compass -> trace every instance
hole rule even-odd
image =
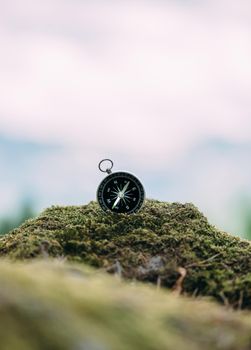
[[[125,213],[129,214],[137,212],[142,206],[144,202],[145,197],[145,193],[144,188],[140,181],[137,177],[130,173],[122,171],[112,173],[111,170],[113,166],[113,162],[109,159],[103,159],[99,164],[99,170],[108,174],[103,180],[100,184],[97,190],[97,199],[100,206],[104,211],[110,211],[116,213]],[[101,165],[105,163],[109,162],[110,167],[101,169]]]

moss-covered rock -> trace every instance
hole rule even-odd
[[[45,262],[13,263],[0,260],[0,349],[5,350],[135,350],[165,350],[169,349],[190,350],[246,350],[251,348],[251,315],[231,312],[217,305],[207,302],[178,298],[152,287],[135,284],[127,284],[115,278],[87,268],[83,265],[73,265],[49,261]]]
[[[207,219],[192,204],[166,203],[153,200],[147,200],[142,210],[134,215],[118,214],[104,214],[95,201],[85,206],[53,207],[46,210],[37,218],[29,221],[0,240],[0,256],[7,256],[13,259],[28,259],[36,257],[64,257],[71,261],[83,262],[96,267],[103,268],[110,272],[117,272],[127,279],[133,279],[155,283],[164,287],[179,289],[182,293],[195,296],[211,296],[222,302],[240,308],[251,308],[251,244],[247,241],[232,236],[220,231],[208,223]]]

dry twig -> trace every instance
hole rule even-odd
[[[182,285],[185,277],[187,273],[187,270],[185,268],[181,267],[180,267],[176,270],[180,273],[180,277],[177,280],[173,288],[172,289],[172,293],[176,295],[180,295],[182,292],[183,287]]]
[[[220,255],[222,254],[220,253],[218,253],[213,256],[203,261],[189,264],[190,265],[186,265],[186,269],[187,268],[198,266],[202,266],[200,265],[206,266],[205,263],[210,262]]]

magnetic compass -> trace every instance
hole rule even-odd
[[[113,166],[113,162],[109,159],[103,159],[99,164],[99,170],[108,174],[100,184],[97,190],[97,200],[101,208],[105,211],[111,211],[115,213],[125,213],[129,214],[137,212],[142,206],[144,202],[145,197],[145,193],[144,188],[139,179],[132,174],[127,172],[121,171],[116,172],[112,173],[111,170]],[[109,162],[110,167],[106,168],[100,168],[105,162]]]

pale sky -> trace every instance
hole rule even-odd
[[[191,162],[193,151],[208,140],[219,139],[235,144],[249,145],[251,133],[251,2],[247,0],[170,1],[52,0],[0,0],[0,133],[14,139],[30,140],[41,143],[60,144],[65,148],[62,154],[49,153],[45,158],[46,167],[54,170],[42,174],[39,167],[34,168],[33,180],[37,188],[54,189],[63,201],[65,186],[70,186],[74,172],[69,172],[68,168],[75,168],[79,176],[83,198],[90,199],[96,184],[102,177],[96,174],[96,164],[100,159],[108,156],[114,158],[118,168],[129,167],[132,172],[136,172],[147,181],[150,195],[169,201],[169,189],[162,177],[162,186],[157,191],[154,182],[160,182],[159,174],[179,174],[178,169],[184,173],[187,158]],[[180,191],[186,180],[184,176],[172,191],[173,199],[194,201],[212,216],[221,210],[227,218],[229,198],[250,183],[249,165],[245,170],[246,158],[242,163],[243,168],[236,169],[234,158],[217,157],[214,153],[214,159],[210,154],[191,190],[193,195]],[[6,198],[15,198],[15,182],[2,185]],[[206,183],[212,180],[216,164],[222,179],[213,189]],[[219,198],[217,209],[211,196],[215,189]],[[3,201],[0,207],[7,205]]]

